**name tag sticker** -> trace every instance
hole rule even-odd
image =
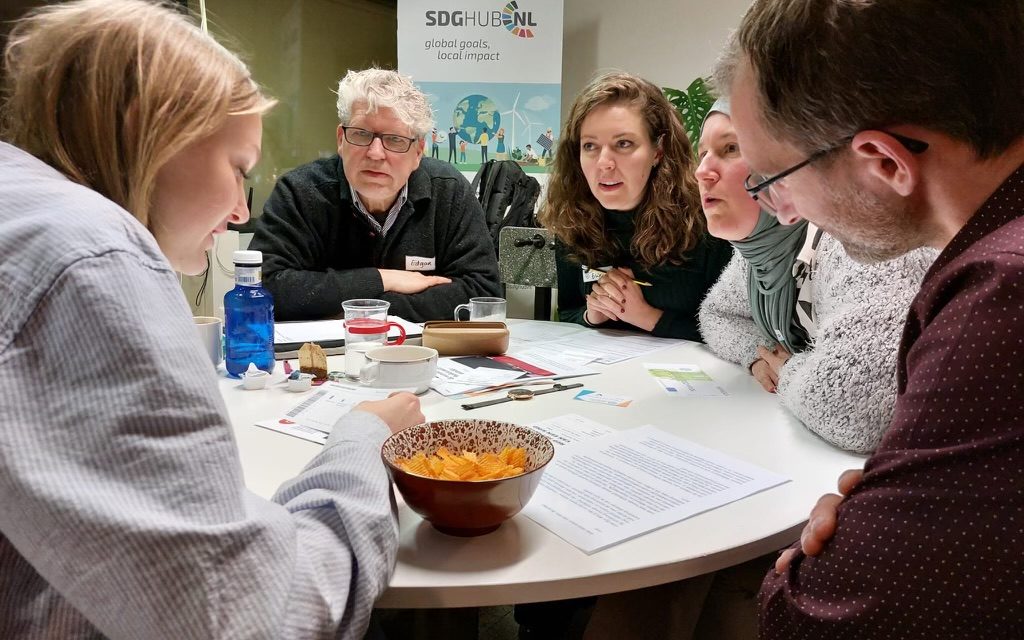
[[[585,265],[582,266],[583,276],[583,282],[585,283],[597,281],[605,274],[596,269],[591,269]],[[612,269],[612,267],[602,267],[601,270],[607,271]]]
[[[436,267],[436,258],[432,257],[428,257],[406,256],[406,271],[433,271]]]

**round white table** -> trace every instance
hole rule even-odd
[[[476,607],[571,598],[652,586],[721,569],[776,550],[796,540],[813,504],[822,494],[833,491],[841,471],[863,465],[864,457],[837,450],[813,434],[791,415],[742,368],[714,357],[703,345],[682,341],[678,345],[651,355],[607,366],[591,365],[601,370],[600,375],[576,379],[588,389],[633,398],[632,404],[624,408],[574,401],[575,390],[544,395],[525,402],[511,402],[466,412],[456,402],[431,391],[421,398],[427,419],[466,416],[496,418],[526,424],[572,412],[621,430],[648,424],[792,478],[790,482],[589,555],[583,553],[523,515],[518,515],[490,534],[475,538],[456,538],[439,533],[399,501],[400,543],[397,567],[389,589],[379,601],[377,607],[426,608]],[[320,449],[319,445],[255,426],[255,421],[280,415],[303,397],[286,391],[282,384],[257,392],[243,390],[239,381],[225,378],[220,383],[236,434],[247,486],[261,496],[270,497],[280,484],[294,476]],[[643,368],[643,362],[695,363],[728,391],[729,397],[671,398]],[[343,356],[329,358],[330,370],[343,370]]]

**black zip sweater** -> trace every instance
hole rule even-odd
[[[340,316],[344,299],[375,298],[391,302],[390,313],[418,322],[452,318],[454,307],[476,296],[501,296],[496,259],[481,207],[466,179],[447,163],[424,157],[408,181],[408,199],[384,238],[355,206],[339,155],[302,165],[281,177],[264,207],[263,215],[257,220],[250,249],[264,252],[263,281],[274,297],[276,320],[306,320]],[[422,272],[451,278],[451,284],[434,286],[416,294],[385,293],[378,269],[405,270],[409,258],[434,259],[434,269]]]

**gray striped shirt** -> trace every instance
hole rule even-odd
[[[373,604],[388,583],[397,552],[397,522],[389,481],[379,459],[379,445],[389,432],[377,417],[357,411],[339,422],[323,451],[269,502],[246,491],[232,430],[209,363],[201,348],[177,279],[147,230],[122,209],[12,146],[0,143],[0,638],[361,638]]]
[[[357,208],[367,219],[376,231],[385,236],[394,224],[400,211],[408,199],[408,182],[402,188],[386,215],[383,225],[379,222],[375,216],[371,214],[363,203],[359,195],[354,188],[350,186],[350,191],[352,196],[352,200]]]

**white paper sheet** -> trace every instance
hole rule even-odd
[[[324,444],[334,425],[358,403],[368,400],[379,400],[387,398],[396,389],[379,389],[339,382],[328,382],[307,393],[298,404],[291,408],[282,416],[256,422],[257,426],[284,433],[320,444]]]
[[[670,395],[680,397],[701,397],[728,396],[727,392],[696,364],[644,363],[645,367],[650,375],[655,378],[665,391]]]
[[[678,340],[616,330],[592,329],[569,323],[529,323],[525,324],[510,325],[511,334],[509,352],[514,354],[544,346],[545,350],[550,351],[552,344],[558,344],[554,351],[560,354],[567,352],[573,353],[576,357],[587,356],[589,361],[601,364],[611,364],[632,358],[641,357],[665,348],[677,345]]]
[[[555,351],[546,347],[537,347],[525,350],[508,353],[510,357],[518,359],[531,365],[549,371],[556,376],[563,377],[597,374],[596,370],[587,368],[586,365],[596,359],[597,354],[582,353],[565,350]]]
[[[591,330],[585,332],[574,334],[559,342],[561,350],[580,351],[599,355],[594,361],[600,364],[613,364],[621,361],[644,356],[669,347],[678,346],[678,339],[663,338],[620,331],[602,330]]]
[[[438,358],[436,374],[430,385],[439,393],[446,396],[453,396],[463,394],[489,386],[488,384],[482,384],[473,382],[465,383],[456,382],[459,378],[472,374],[477,370],[450,358]],[[516,372],[512,372],[518,377],[523,374]]]
[[[523,350],[540,344],[562,340],[569,336],[590,330],[585,327],[573,323],[535,322],[533,323],[524,323],[510,324],[510,344],[509,351]]]
[[[556,448],[569,444],[607,435],[616,432],[612,428],[581,416],[574,414],[567,414],[528,425],[530,428],[547,436]]]
[[[522,372],[507,370],[484,368],[482,367],[477,369],[473,369],[458,376],[452,381],[454,384],[481,387],[496,385],[505,383],[517,379],[523,375]]]
[[[559,379],[598,374],[597,370],[579,366],[584,357],[580,356],[566,358],[560,361],[549,354],[537,350],[527,352],[509,353],[508,357],[519,362],[510,363],[525,369],[529,368],[547,371],[549,375],[538,375],[520,371],[483,367],[474,368],[450,358],[439,359],[436,373],[431,385],[437,392],[447,397],[458,397],[481,390],[528,383],[532,381]]]
[[[589,554],[789,481],[785,477],[646,425],[642,427],[560,446],[545,471],[536,493],[522,512],[563,539]]]

